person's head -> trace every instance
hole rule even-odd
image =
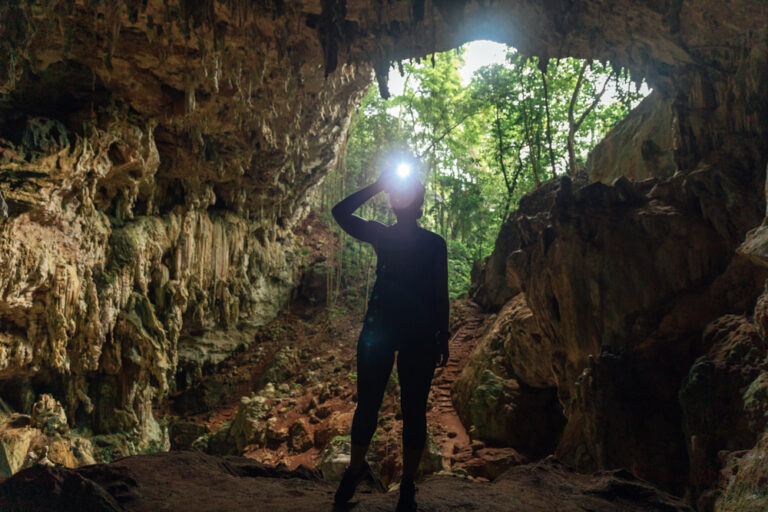
[[[409,176],[408,178],[396,180],[390,187],[389,191],[389,201],[392,209],[399,221],[419,219],[423,215],[422,207],[424,202],[426,189],[419,179],[413,176]]]

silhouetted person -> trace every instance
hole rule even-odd
[[[414,479],[426,440],[426,406],[435,365],[445,365],[449,356],[447,257],[446,243],[442,237],[418,226],[417,221],[421,216],[425,187],[414,177],[401,178],[393,172],[384,172],[377,181],[342,200],[332,210],[334,218],[349,235],[372,245],[377,255],[376,279],[357,346],[357,381],[358,399],[351,430],[351,459],[336,493],[335,502],[342,504],[350,500],[356,486],[370,470],[364,458],[377,424],[378,412],[397,352],[397,368],[401,392],[401,404],[403,423],[403,474],[397,511],[416,511]],[[390,204],[397,218],[396,224],[389,226],[353,215],[354,211],[384,189],[389,193]]]

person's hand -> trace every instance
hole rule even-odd
[[[436,366],[445,367],[450,357],[449,345],[450,333],[441,331],[436,334],[436,340],[438,348],[435,362]]]
[[[393,169],[387,168],[380,174],[375,183],[381,190],[387,192],[391,190],[393,183],[396,178],[396,175]]]

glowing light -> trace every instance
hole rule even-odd
[[[401,163],[397,166],[396,173],[400,179],[404,179],[408,177],[411,173],[411,167],[409,164],[405,163]]]

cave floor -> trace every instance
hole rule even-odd
[[[11,512],[25,510],[158,512],[163,511],[199,512],[261,510],[273,512],[352,510],[356,512],[380,512],[394,510],[398,492],[381,493],[362,486],[349,506],[340,510],[332,505],[335,483],[321,480],[316,472],[303,467],[293,471],[267,466],[243,457],[217,457],[195,452],[170,452],[160,454],[128,457],[108,465],[97,465],[71,469],[37,466],[14,476],[0,485],[0,509]],[[514,467],[492,482],[479,482],[448,475],[431,476],[419,484],[417,498],[421,512],[441,512],[451,510],[501,512],[579,511],[610,512],[690,511],[674,498],[623,471],[604,472],[591,475],[576,473],[549,457],[541,462]]]

